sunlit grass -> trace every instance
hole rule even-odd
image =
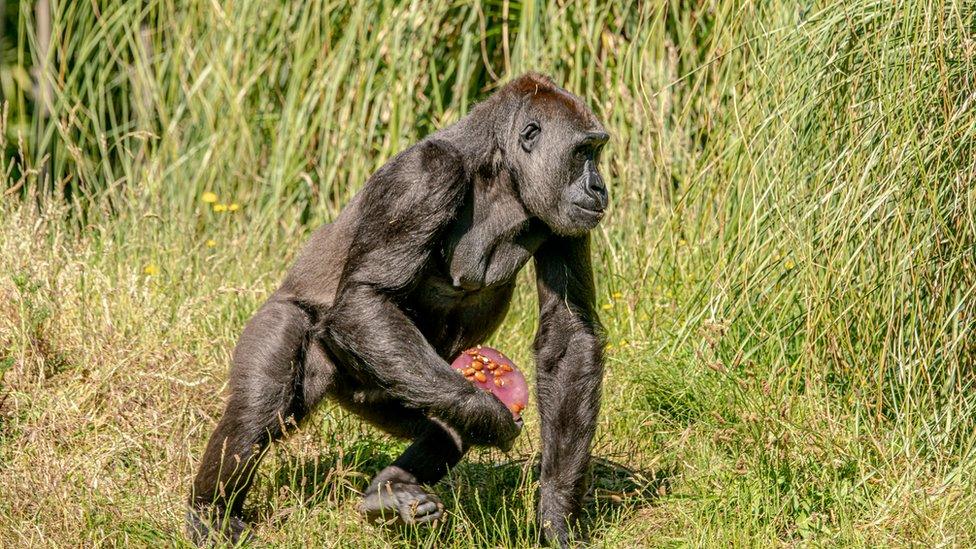
[[[0,145],[0,537],[12,546],[181,545],[182,506],[194,465],[221,409],[229,356],[242,325],[275,287],[309,231],[332,218],[375,168],[416,139],[455,120],[504,80],[529,68],[548,72],[590,103],[613,135],[603,168],[611,187],[612,211],[595,236],[598,302],[609,340],[594,496],[587,510],[596,545],[619,547],[678,545],[970,546],[976,543],[973,375],[976,361],[976,7],[970,2],[630,2],[230,2],[151,0],[144,2],[54,2],[53,49],[46,61],[39,58],[31,10],[22,9],[17,56],[42,67],[53,99],[44,117],[23,79],[24,67],[0,66],[5,114]],[[322,407],[306,428],[270,452],[248,506],[258,537],[274,545],[470,547],[532,545],[537,419],[533,401],[527,413],[527,431],[511,454],[476,451],[437,489],[451,509],[452,521],[434,530],[379,531],[363,523],[355,512],[356,491],[403,447],[330,404]],[[536,316],[531,273],[524,273],[512,310],[492,343],[528,367]]]

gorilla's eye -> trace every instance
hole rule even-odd
[[[526,140],[533,140],[541,132],[541,128],[535,123],[529,123],[523,130],[521,134],[522,138]]]
[[[610,137],[604,132],[591,132],[586,135],[578,145],[574,149],[575,154],[581,157],[595,162],[599,162],[600,156],[604,146]]]
[[[525,152],[531,152],[532,148],[534,147],[541,130],[540,126],[534,122],[529,122],[523,129],[520,134],[520,138],[521,146]]]

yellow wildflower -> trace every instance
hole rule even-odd
[[[205,244],[208,248],[212,248],[216,246],[216,241],[212,239],[208,239],[205,243]]]
[[[208,203],[214,203],[218,200],[218,196],[212,192],[208,191],[204,192],[201,198],[203,202]]]
[[[228,210],[232,212],[237,211],[240,207],[238,203],[232,203],[228,206]]]
[[[613,308],[613,305],[610,303],[605,303],[602,305],[602,309],[605,310],[609,310]]]
[[[218,213],[223,212],[227,210],[227,206],[228,205],[220,203],[222,204],[214,204],[213,207],[213,211]]]
[[[622,294],[619,292],[614,292],[612,295],[613,299],[620,299],[622,298]]]
[[[155,276],[159,274],[159,269],[156,265],[152,264],[148,264],[143,268],[143,273],[148,276]]]
[[[789,259],[787,259],[784,264],[785,269],[788,270],[792,270],[795,266],[793,261]]]

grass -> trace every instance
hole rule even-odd
[[[220,412],[230,351],[244,323],[276,285],[309,232],[335,215],[374,169],[414,140],[456,119],[499,84],[526,69],[544,70],[588,101],[614,135],[603,168],[611,185],[612,211],[595,236],[600,308],[610,341],[589,519],[596,546],[976,546],[974,371],[976,359],[976,6],[966,1],[821,1],[513,2],[229,2],[150,0],[141,2],[51,2],[51,44],[37,38],[41,25],[27,3],[0,12],[17,15],[0,44],[0,194],[0,540],[11,546],[182,545],[182,506],[194,465]],[[263,465],[248,507],[258,538],[274,546],[532,546],[537,417],[532,402],[525,433],[511,454],[476,450],[437,488],[453,514],[451,523],[432,530],[379,531],[362,523],[353,509],[358,490],[403,447],[330,404],[319,409],[306,428],[274,448]],[[528,368],[537,311],[528,271],[507,320],[491,342]]]

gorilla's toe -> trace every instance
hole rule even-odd
[[[418,484],[412,483],[386,482],[368,491],[359,506],[360,510],[370,522],[380,522],[394,524],[416,524],[434,522],[443,516],[444,508],[443,504],[437,496],[429,492]]]
[[[419,523],[429,522],[442,518],[444,506],[436,496],[428,493],[427,500],[419,504],[413,512],[414,522]]]

